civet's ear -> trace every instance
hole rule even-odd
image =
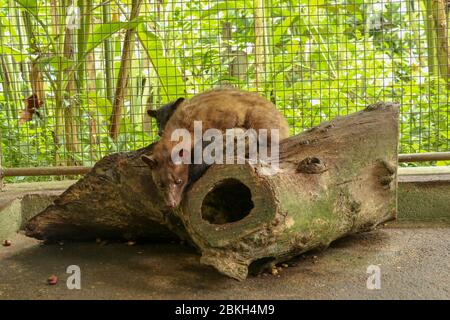
[[[182,97],[178,98],[172,105],[171,104],[172,110],[176,110],[179,105],[186,99]]]
[[[148,111],[147,109],[147,114],[151,117],[156,118],[157,116],[157,110],[155,110],[149,109]]]
[[[141,158],[151,169],[155,168],[157,165],[157,160],[152,156],[145,155],[141,156]]]

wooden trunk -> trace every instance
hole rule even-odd
[[[235,164],[213,165],[187,192],[180,207],[173,211],[165,211],[151,179],[149,171],[140,159],[140,154],[151,154],[152,146],[137,151],[109,156],[100,161],[88,175],[66,191],[54,204],[29,222],[27,235],[43,239],[75,238],[82,239],[107,236],[132,238],[141,237],[168,237],[171,232],[195,245],[201,254],[201,262],[212,266],[222,273],[239,280],[245,279],[249,272],[256,272],[269,264],[283,261],[311,249],[327,247],[332,241],[349,234],[369,230],[381,223],[396,218],[398,122],[398,109],[396,105],[379,103],[368,107],[363,111],[335,119],[281,142],[279,172],[269,175],[266,164]]]

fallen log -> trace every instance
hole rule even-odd
[[[140,239],[161,240],[183,238],[188,238],[179,219],[165,208],[153,182],[147,165],[142,162],[141,158],[142,154],[151,154],[154,144],[145,148],[130,152],[118,153],[107,156],[97,162],[91,171],[69,188],[48,207],[28,222],[26,226],[26,235],[35,238],[45,240],[90,240],[98,238],[107,239]]]
[[[98,162],[91,172],[61,195],[56,202],[30,221],[27,226],[27,235],[42,239],[86,239],[98,237],[153,238],[169,238],[176,235],[193,243],[201,253],[201,262],[212,266],[222,273],[239,280],[245,279],[250,271],[257,271],[269,264],[285,260],[314,248],[325,247],[338,238],[352,233],[369,230],[381,223],[395,218],[396,212],[398,121],[398,106],[379,103],[368,107],[363,111],[335,119],[281,142],[279,172],[268,176],[264,164],[224,165],[213,165],[187,192],[180,207],[173,212],[165,209],[151,179],[149,170],[140,159],[141,154],[151,154],[152,146],[137,151],[109,156]]]
[[[264,175],[264,166],[252,165],[217,165],[209,169],[189,191],[182,204],[182,209],[177,211],[192,239],[202,253],[201,262],[212,266],[226,275],[241,280],[246,279],[249,268],[258,270],[265,265],[285,260],[316,247],[324,248],[336,239],[349,234],[369,230],[381,223],[396,218],[396,179],[398,132],[398,108],[392,105],[378,104],[357,113],[330,121],[301,134],[284,140],[280,146],[280,171],[275,175]]]

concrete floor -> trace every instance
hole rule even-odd
[[[131,247],[121,243],[100,244],[94,243],[69,243],[45,245],[36,240],[19,235],[13,237],[11,247],[0,247],[0,299],[196,299],[450,299],[450,228],[424,227],[401,227],[396,226],[351,236],[336,242],[324,252],[308,254],[295,260],[295,265],[281,270],[279,277],[267,274],[249,277],[245,282],[238,282],[221,275],[211,268],[198,264],[199,257],[191,248],[177,244],[138,244]],[[81,269],[81,290],[70,290],[65,286],[68,276],[65,272],[68,265],[78,265]],[[368,265],[378,265],[381,270],[381,290],[368,290],[366,286]],[[54,286],[46,285],[46,279],[53,274],[59,276],[59,283]]]

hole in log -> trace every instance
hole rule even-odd
[[[240,181],[235,179],[226,179],[217,184],[205,197],[203,201],[201,210],[203,219],[213,224],[224,224],[239,221],[248,215],[254,206],[250,189]]]
[[[275,262],[275,257],[266,257],[254,261],[248,266],[249,274],[256,275],[270,269],[275,265],[274,260]]]
[[[325,165],[319,158],[315,157],[308,157],[304,159],[298,164],[297,171],[297,172],[309,174],[317,174],[326,171],[326,169]]]

